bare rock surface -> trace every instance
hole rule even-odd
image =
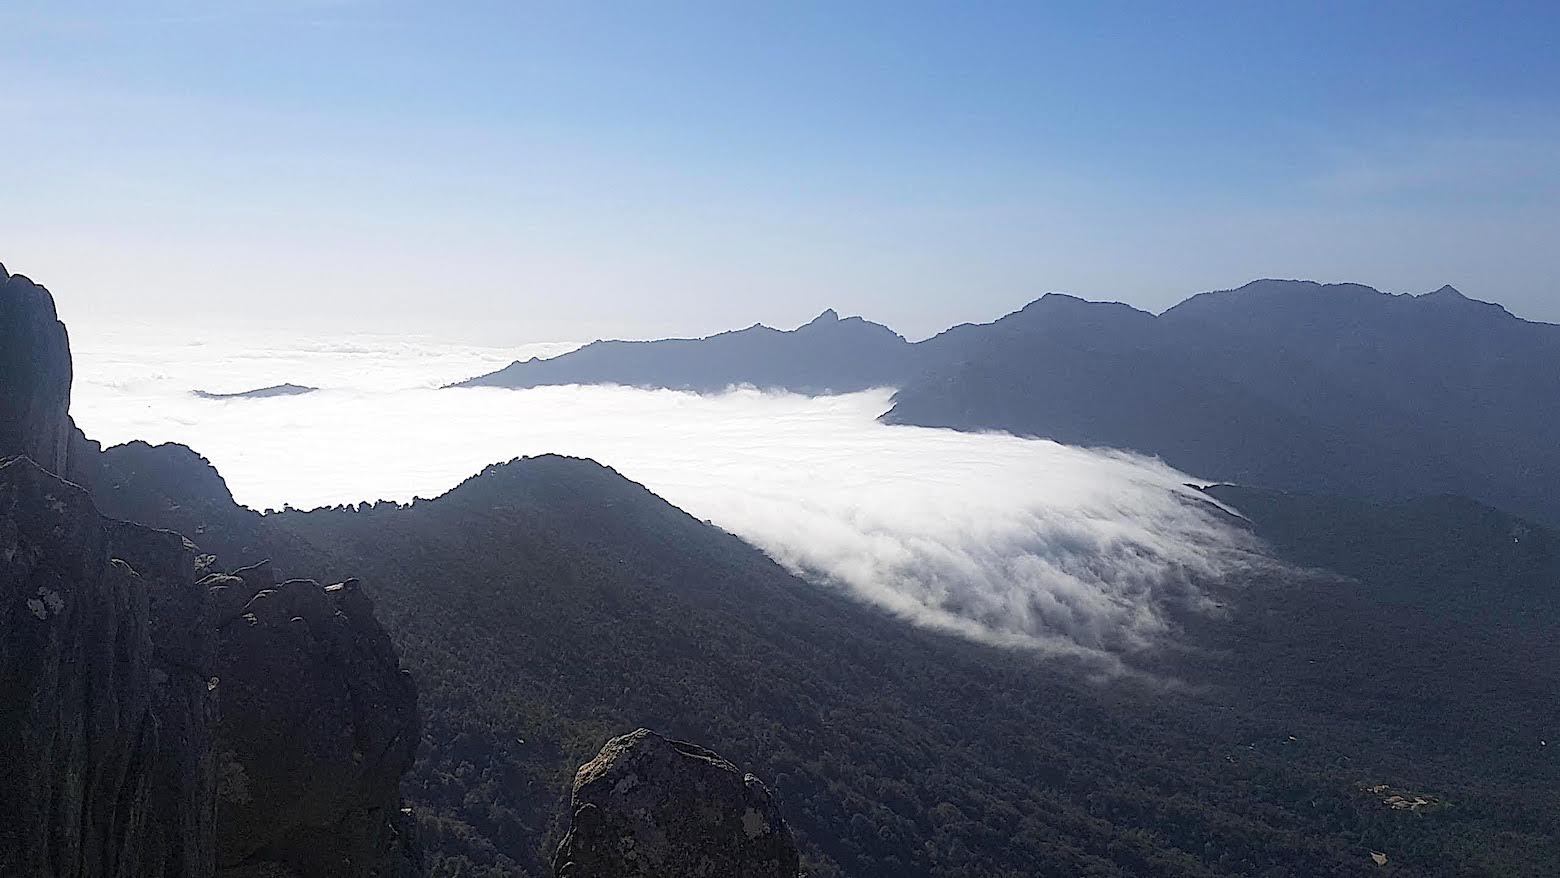
[[[303,579],[276,584],[269,564],[260,564],[231,575],[207,577],[219,639],[217,672],[224,695],[218,737],[218,860],[224,875],[246,875],[265,862],[283,866],[302,876],[392,876],[418,873],[418,857],[402,823],[398,781],[411,765],[419,735],[416,689],[356,579],[327,587]]]
[[[558,878],[657,878],[676,875],[691,878],[797,878],[800,860],[792,833],[782,818],[774,795],[761,781],[708,750],[642,729],[609,741],[596,758],[580,768],[573,786],[570,829],[555,855],[554,870]]]
[[[77,429],[68,414],[72,371],[68,339],[48,290],[0,268],[0,737],[0,876],[23,878],[241,878],[405,878],[425,872],[398,789],[419,740],[416,688],[355,579],[329,588],[304,580],[281,583],[267,563],[196,582],[197,549],[180,534],[129,522],[183,530],[228,560],[253,561],[261,550],[257,514],[236,505],[216,469],[188,448],[135,443],[105,452]]]
[[[48,290],[24,276],[9,274],[0,264],[0,415],[0,457],[25,455],[52,472],[65,474],[73,431],[69,415],[72,364],[66,328],[57,318],[54,301]]]
[[[192,554],[179,536],[101,517],[84,491],[22,457],[0,464],[0,734],[6,742],[0,764],[0,876],[208,876],[213,868],[213,801],[215,781],[210,738],[216,698],[209,684],[215,637],[201,622],[204,592],[194,584]]]

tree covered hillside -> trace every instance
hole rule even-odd
[[[540,874],[557,836],[568,777],[610,734],[639,725],[710,744],[760,772],[778,790],[803,842],[810,875],[1381,875],[1370,852],[1386,853],[1388,874],[1544,874],[1560,852],[1555,758],[1536,736],[1555,722],[1552,675],[1523,676],[1553,653],[1545,639],[1490,644],[1479,626],[1423,627],[1436,609],[1405,608],[1393,584],[1276,570],[1228,590],[1222,614],[1186,617],[1178,645],[1136,659],[1149,674],[1100,680],[1092,667],[921,631],[790,576],[755,550],[592,462],[546,456],[493,467],[436,501],[266,517],[280,565],[289,575],[363,575],[423,690],[428,736],[406,793],[421,809],[440,875]],[[1393,533],[1358,530],[1360,556],[1391,557]],[[1431,796],[1434,806],[1399,811],[1386,801],[1399,792]],[[1488,610],[1493,619],[1552,612],[1552,602]],[[1460,592],[1466,585],[1455,576],[1427,590]],[[1468,506],[1439,521],[1458,532]],[[1263,495],[1276,508],[1292,501],[1284,495]]]

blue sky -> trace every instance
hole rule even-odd
[[[275,0],[271,2],[1,3],[0,261],[53,287],[66,317],[305,323],[312,329],[416,329],[517,340],[699,334],[754,322],[795,325],[828,306],[878,319],[915,338],[960,321],[992,319],[1052,289],[1159,310],[1190,294],[1268,276],[1360,281],[1393,291],[1429,291],[1447,282],[1537,320],[1560,317],[1560,4],[1320,3],[419,4],[365,0]]]

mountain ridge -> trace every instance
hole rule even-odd
[[[697,339],[678,338],[647,341],[599,340],[554,358],[517,361],[498,371],[459,382],[449,387],[529,387],[561,383],[607,383],[711,391],[744,384],[767,388],[782,388],[807,392],[843,392],[885,385],[900,373],[899,363],[910,343],[887,327],[856,317],[841,318],[830,308],[809,322],[789,331],[758,324]]]
[[[1201,479],[1383,499],[1440,493],[1464,494],[1552,523],[1560,523],[1560,449],[1541,438],[1560,434],[1560,325],[1520,319],[1499,305],[1468,297],[1450,284],[1428,293],[1386,293],[1362,284],[1263,279],[1230,289],[1196,294],[1157,315],[1119,302],[1094,302],[1051,292],[989,323],[965,323],[913,344],[875,324],[827,320],[830,312],[790,333],[764,330],[788,344],[775,347],[742,332],[662,342],[597,343],[571,355],[524,363],[465,384],[526,387],[555,383],[611,383],[714,392],[739,384],[810,393],[892,386],[897,389],[883,423],[1040,436],[1069,444],[1122,448],[1157,457]],[[822,321],[838,333],[808,331]]]

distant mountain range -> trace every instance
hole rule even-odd
[[[842,319],[831,309],[796,330],[783,331],[760,325],[700,339],[671,339],[656,341],[596,341],[580,349],[548,359],[535,358],[453,385],[461,387],[488,386],[519,388],[566,384],[621,384],[716,392],[738,383],[807,393],[846,392],[896,384],[915,367],[912,346],[902,337],[886,327],[855,317]]]
[[[1197,294],[1158,316],[1131,307],[1050,294],[993,323],[960,325],[916,344],[859,317],[839,321],[832,311],[790,333],[759,326],[706,339],[595,343],[568,355],[519,363],[460,385],[518,387],[599,382],[710,391],[739,383],[809,393],[889,386],[899,388],[885,423],[1003,431],[1154,454],[1199,478],[1388,500],[1451,492],[1556,523],[1560,515],[1560,326],[1521,320],[1495,304],[1470,299],[1449,286],[1424,295],[1390,295],[1364,285],[1261,279],[1234,290]]]

